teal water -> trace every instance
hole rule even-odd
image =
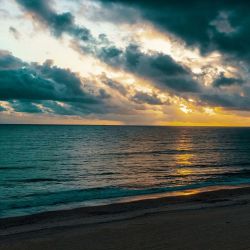
[[[223,185],[233,185],[250,184],[250,128],[165,127],[108,126],[43,126],[21,125],[0,125],[0,217],[6,217],[23,215],[79,206],[99,204],[103,201],[112,202],[123,197],[131,197],[139,195],[151,194]]]

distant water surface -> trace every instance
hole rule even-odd
[[[223,185],[233,185],[250,184],[250,128],[218,128],[196,127],[147,127],[125,126],[49,126],[15,125],[0,125],[0,217],[16,216],[79,206],[100,204],[103,200],[111,202],[115,199],[134,196]]]

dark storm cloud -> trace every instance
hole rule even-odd
[[[163,32],[170,33],[180,38],[189,46],[198,47],[202,53],[207,53],[215,51],[219,51],[226,62],[236,66],[243,75],[249,73],[250,55],[249,45],[250,43],[250,35],[249,31],[250,23],[250,2],[241,0],[237,1],[230,0],[214,1],[202,1],[196,0],[186,1],[164,0],[155,2],[151,0],[101,0],[104,8],[110,8],[116,6],[134,8],[145,20],[149,21]],[[200,100],[200,105],[207,104],[213,106],[218,106],[230,109],[243,110],[250,110],[250,98],[249,83],[245,80],[246,76],[243,78],[239,77],[227,77],[220,75],[213,83],[210,87],[202,86],[193,96]],[[173,84],[177,87],[180,82],[180,89],[184,90],[188,86],[192,86],[197,90],[195,82],[189,77],[193,73],[186,74],[182,72],[179,76],[179,78],[173,77]],[[158,72],[158,78],[155,73],[152,78],[151,72],[154,67],[145,70],[146,74],[150,74],[150,79],[160,79],[160,83],[168,81],[168,86],[172,87],[170,81],[164,77],[164,73],[169,69],[163,70],[160,65]],[[225,89],[231,86],[237,86],[242,90],[239,90],[242,94]],[[136,61],[140,57],[140,53],[135,56]],[[164,67],[168,63],[162,63]],[[179,90],[180,95],[184,97]],[[158,59],[157,62],[162,61]]]
[[[59,103],[52,100],[26,100],[20,99],[22,100],[8,100],[8,103],[15,112],[28,113],[36,114],[43,113],[60,115],[71,116],[79,116],[93,114],[102,114],[107,113],[107,111],[106,107],[101,105],[95,104],[90,104],[70,102],[64,103]],[[1,109],[1,106],[0,108],[0,112],[2,111],[6,111],[6,108]]]
[[[225,87],[235,85],[241,85],[245,82],[242,79],[230,77],[225,77],[224,74],[221,74],[219,78],[218,78],[213,82],[213,86],[218,87]]]
[[[15,112],[38,113],[47,113],[59,115],[69,115],[78,116],[94,114],[102,115],[107,114],[118,114],[133,113],[133,111],[126,107],[122,107],[116,104],[111,102],[111,95],[104,89],[93,86],[91,80],[85,79],[81,79],[79,76],[67,69],[62,69],[52,64],[52,61],[48,60],[42,64],[24,62],[10,54],[9,52],[0,50],[0,101],[7,101],[9,105]],[[5,107],[0,106],[0,111],[6,111]],[[103,81],[103,77],[99,81]]]
[[[138,91],[131,99],[133,99],[131,100],[139,104],[143,104],[147,103],[145,104],[156,105],[162,105],[163,103],[159,97],[156,97],[158,96],[154,94],[150,95],[150,94]]]
[[[97,52],[98,57],[110,65],[135,74],[140,77],[145,78],[151,81],[159,87],[164,89],[165,88],[178,92],[198,92],[200,89],[199,84],[192,78],[192,74],[190,70],[179,64],[173,60],[170,56],[160,53],[155,52],[151,54],[146,54],[141,51],[139,46],[134,44],[130,44],[125,50],[118,49],[114,46],[110,47],[106,47]]]
[[[84,27],[80,27],[77,25],[75,23],[73,15],[69,12],[62,13],[58,14],[50,8],[49,1],[43,0],[16,0],[16,2],[20,5],[27,11],[32,14],[36,18],[38,18],[40,22],[46,25],[51,27],[51,29],[54,34],[54,35],[58,36],[62,35],[63,32],[66,32],[84,41],[93,39],[92,38],[92,37],[89,30]]]
[[[4,70],[9,70],[17,68],[19,68],[27,66],[28,65],[19,59],[15,57],[9,52],[4,50],[0,50],[0,68],[1,70],[6,69]]]
[[[85,86],[81,79],[74,73],[67,69],[62,69],[56,66],[55,67],[49,59],[41,65],[34,63],[30,64],[22,61],[6,51],[0,51],[0,100],[8,101],[12,108],[17,112],[22,112],[37,113],[44,112],[69,115],[77,115],[95,113],[103,113],[107,112],[106,107],[105,100],[110,98],[110,95],[103,89],[96,89],[90,90],[89,86],[85,91],[84,86]],[[58,101],[64,104],[57,104]],[[1,111],[6,110],[1,107]]]
[[[75,116],[79,116],[93,114],[102,114],[109,113],[109,109],[108,111],[107,106],[105,103],[99,103],[91,104],[80,102],[69,102],[63,103],[63,105],[53,101],[48,100],[50,101],[40,101],[40,103],[44,109],[43,112],[52,113],[59,115]]]
[[[39,107],[35,105],[36,104],[29,101],[21,100],[23,101],[17,100],[14,101],[10,101],[9,103],[14,110],[15,112],[19,112],[34,113],[42,113],[43,111]]]
[[[151,55],[142,53],[138,45],[131,44],[123,50],[115,46],[108,40],[104,34],[102,34],[95,40],[88,29],[77,26],[74,21],[74,17],[69,13],[57,14],[52,10],[47,1],[31,0],[15,0],[42,22],[49,26],[56,35],[65,32],[73,36],[77,43],[84,41],[84,43],[76,44],[81,47],[82,52],[92,54],[111,66],[131,72],[141,77],[146,78],[162,88],[166,88],[178,92],[195,92],[199,91],[199,85],[196,81],[192,79],[192,75],[190,71],[177,63],[170,57],[166,55],[158,53],[155,53]],[[86,37],[82,37],[82,30],[87,30]]]
[[[84,91],[82,85],[80,78],[69,70],[59,68],[52,65],[51,61],[47,61],[41,65],[33,63],[34,64],[28,64],[13,56],[11,54],[4,51],[0,51],[0,99],[3,100],[19,99],[42,100],[50,100],[72,102],[95,103],[99,101],[94,97]]]
[[[250,100],[249,96],[242,96],[238,94],[231,94],[223,93],[225,94],[219,93],[209,93],[207,94],[203,94],[201,97],[203,101],[209,105],[213,106],[217,106],[225,108],[225,109],[234,110],[250,111]]]
[[[144,53],[138,44],[131,44],[124,48],[117,48],[103,33],[96,38],[93,37],[89,29],[77,25],[72,14],[68,12],[58,14],[54,11],[46,0],[16,0],[21,6],[37,20],[47,26],[55,36],[60,36],[65,32],[73,38],[72,44],[82,53],[88,53],[115,68],[134,74],[142,79],[148,80],[163,91],[167,91],[185,98],[191,94],[205,104],[235,109],[248,109],[250,96],[244,87],[245,96],[224,91],[224,87],[232,85],[245,85],[241,79],[220,76],[211,87],[205,87],[196,80],[191,70],[174,61],[170,56],[156,52]],[[194,0],[181,2],[172,0],[163,1],[141,0],[134,1],[130,0],[102,0],[103,5],[111,9],[116,9],[123,12],[122,5],[138,11],[140,16],[152,23],[162,31],[170,33],[182,39],[187,45],[197,47],[204,53],[211,52],[217,50],[221,52],[225,58],[239,62],[250,63],[250,52],[249,48],[250,40],[249,29],[250,25],[249,4],[245,1],[224,0],[220,1],[202,1]],[[48,93],[54,94],[48,98],[67,101],[74,100],[75,103],[82,98],[83,104],[86,97],[83,93],[71,88],[66,99],[63,89],[68,89],[67,85],[59,92],[54,90]],[[13,77],[20,78],[19,74],[24,75],[32,83],[33,78],[25,68],[20,71],[14,72]],[[32,93],[32,85],[26,93],[33,95],[44,95],[44,90]],[[32,66],[39,72],[46,72],[46,65]],[[99,91],[100,99],[110,97],[105,91]],[[114,83],[110,82],[110,87],[124,93],[120,86],[114,87]],[[127,20],[123,18],[118,22],[132,23],[128,15]],[[46,77],[43,86],[49,85],[50,77]],[[50,67],[54,73],[57,68]],[[38,74],[38,80],[43,82],[44,78],[40,79]]]
[[[216,1],[204,0],[206,1],[194,0],[189,1],[161,0],[156,2],[152,0],[139,0],[135,1],[129,0],[102,0],[101,2],[109,6],[119,4],[137,9],[142,16],[154,24],[163,31],[169,32],[181,38],[190,46],[198,46],[205,53],[214,50],[218,50],[231,55],[241,57],[250,60],[250,54],[249,48],[250,40],[249,27],[250,25],[250,18],[249,13],[250,9],[250,5],[249,1],[240,0],[238,1],[228,0]]]

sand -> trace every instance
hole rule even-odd
[[[0,250],[42,250],[49,249],[72,250],[76,249],[99,250],[125,249],[132,250],[148,249],[153,250],[173,249],[212,250],[241,250],[250,249],[250,188],[239,188],[228,190],[220,190],[174,197],[166,197],[154,199],[146,199],[138,201],[131,201],[124,203],[61,211],[49,212],[37,215],[0,220]]]

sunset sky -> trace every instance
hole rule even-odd
[[[192,0],[188,1],[114,0],[0,0],[0,123],[40,123],[63,124],[100,124],[177,125],[250,126],[250,85],[249,76],[250,54],[250,20],[248,1],[230,1]]]

